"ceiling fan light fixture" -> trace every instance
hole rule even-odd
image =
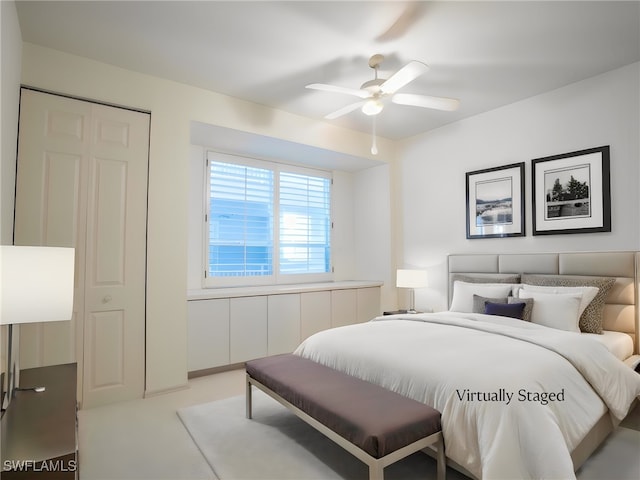
[[[384,106],[380,99],[371,99],[364,104],[361,109],[363,113],[369,116],[373,116],[379,114],[383,110]]]
[[[363,83],[359,89],[347,88],[339,86],[326,84],[309,84],[305,88],[329,92],[345,94],[351,96],[359,97],[359,101],[352,103],[326,115],[325,119],[332,120],[360,109],[363,114],[371,117],[373,128],[373,139],[371,149],[371,155],[378,155],[378,149],[376,139],[376,125],[377,115],[382,112],[387,102],[403,105],[449,111],[457,110],[460,103],[458,99],[413,94],[397,93],[401,89],[414,80],[428,71],[429,67],[425,63],[415,60],[411,61],[398,70],[387,79],[379,78],[379,67],[384,58],[380,53],[370,57],[369,65],[374,71],[374,78]]]

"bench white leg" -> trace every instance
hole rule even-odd
[[[249,380],[249,378],[247,375],[246,386],[246,416],[247,420],[252,418],[252,386]]]
[[[383,480],[384,478],[384,465],[380,462],[376,462],[374,463],[370,463],[369,466],[369,480]]]
[[[437,463],[437,480],[445,480],[446,476],[446,461],[444,441],[441,435],[436,444],[437,451],[437,455],[436,459]]]

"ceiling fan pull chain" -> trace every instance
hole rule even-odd
[[[371,152],[373,155],[377,155],[378,153],[377,143],[376,138],[376,116],[373,116],[372,121],[372,127],[373,125],[372,132],[372,143]]]

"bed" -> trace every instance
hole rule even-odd
[[[632,370],[638,362],[638,323],[637,290],[640,252],[598,252],[578,253],[449,255],[448,262],[450,310],[445,312],[379,317],[369,322],[324,331],[306,339],[294,353],[430,405],[442,413],[443,432],[448,463],[472,478],[569,478],[624,417],[640,393],[640,375]],[[511,317],[522,315],[528,307],[528,321]],[[583,327],[596,333],[580,332]]]

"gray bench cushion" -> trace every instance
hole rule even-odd
[[[378,386],[293,354],[284,354],[253,360],[246,363],[247,374],[279,395],[292,404],[375,458],[380,458],[418,440],[441,430],[440,413],[431,407]]]

